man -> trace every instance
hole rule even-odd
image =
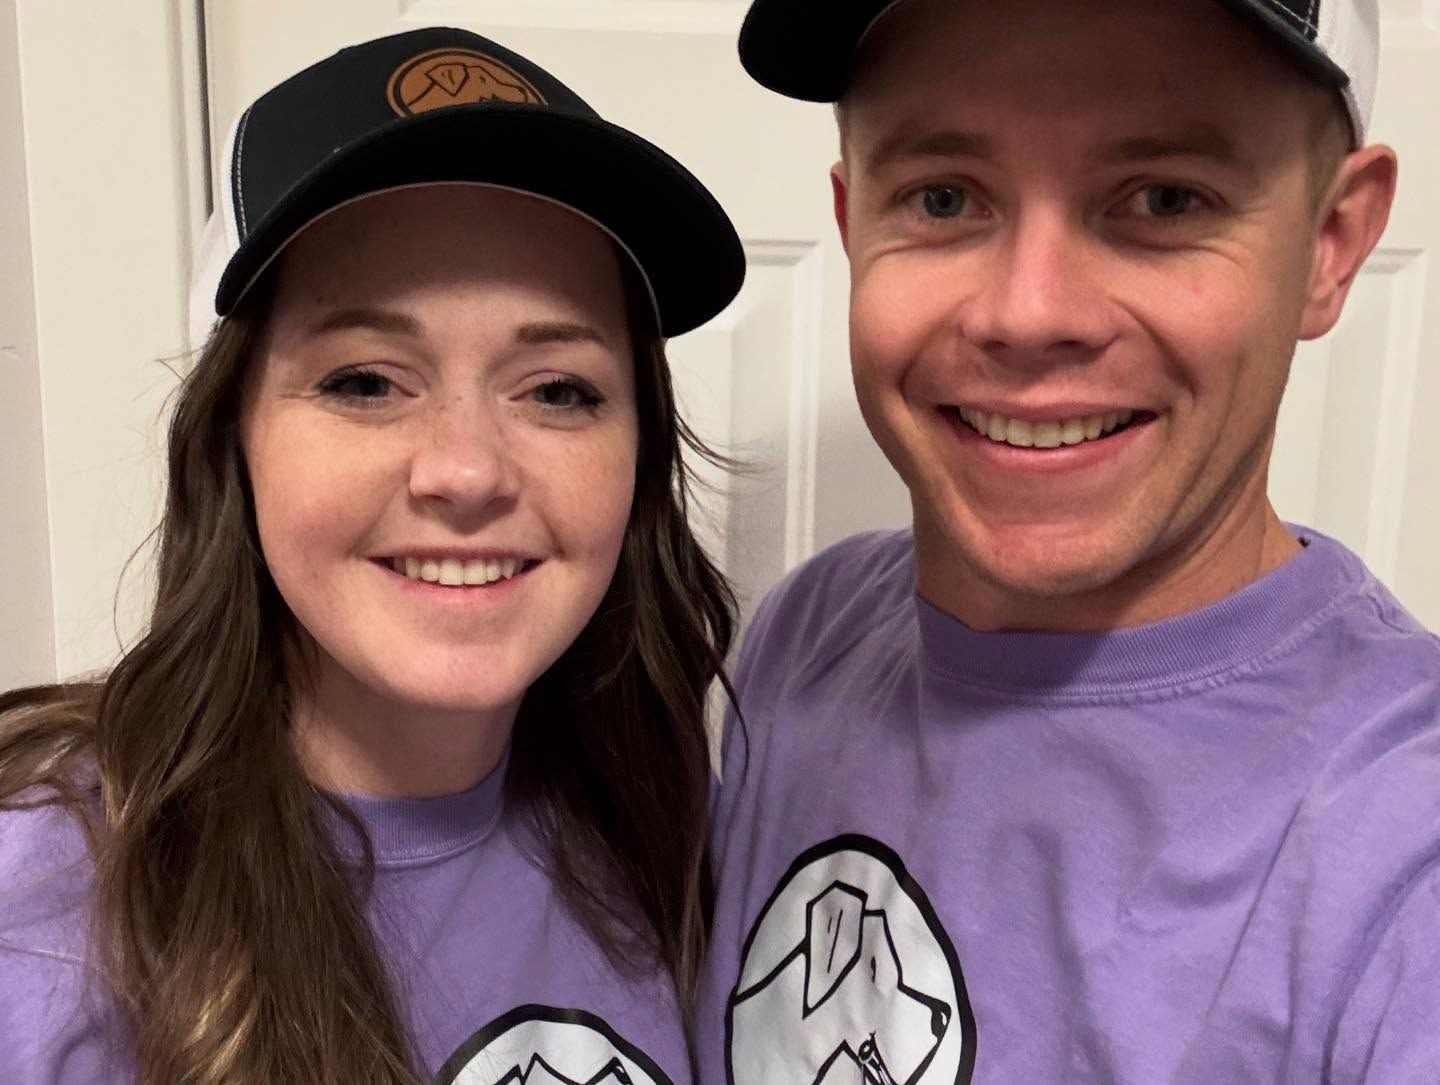
[[[1378,53],[1376,0],[845,0],[756,0],[742,36],[742,59],[762,82],[796,97],[837,101],[843,155],[833,174],[836,216],[851,264],[853,378],[868,427],[912,493],[913,530],[852,538],[799,569],[761,607],[736,670],[743,725],[731,726],[717,815],[716,862],[721,891],[697,1031],[699,1070],[708,1085],[768,1083],[1431,1082],[1440,1074],[1440,647],[1340,544],[1279,521],[1265,494],[1277,412],[1296,341],[1326,334],[1386,223],[1398,169],[1393,151],[1364,144]]]

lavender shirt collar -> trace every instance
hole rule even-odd
[[[1292,649],[1313,630],[1330,610],[1370,580],[1360,561],[1337,543],[1310,529],[1293,529],[1305,550],[1248,587],[1204,609],[1161,622],[1122,630],[1083,634],[979,633],[916,596],[923,663],[932,675],[983,691],[1049,700],[1086,701],[1126,698],[1193,685],[1206,685]]]

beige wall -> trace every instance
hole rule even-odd
[[[14,0],[0,0],[0,689],[54,679],[56,670],[41,402],[41,384],[37,344],[25,142]]]
[[[54,620],[54,670],[63,677],[110,666],[143,625],[150,590],[145,561],[122,579],[122,569],[156,523],[161,503],[161,454],[166,399],[176,384],[171,367],[184,364],[186,295],[194,199],[190,178],[204,175],[192,151],[185,101],[199,97],[184,34],[194,5],[178,0],[131,3],[58,3],[54,0],[1,0],[12,19],[24,90],[22,105],[28,181],[28,211],[40,395],[39,426],[43,429],[45,506],[48,510],[49,545],[31,542],[30,553],[48,554]],[[14,487],[17,473],[6,467],[0,484]],[[9,564],[0,583],[20,581]],[[0,659],[13,649],[0,637]],[[19,474],[34,489],[33,472]]]

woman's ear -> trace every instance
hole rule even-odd
[[[1385,231],[1394,199],[1398,174],[1398,159],[1392,148],[1377,144],[1354,152],[1344,160],[1319,214],[1310,281],[1300,329],[1300,339],[1313,340],[1327,334],[1338,321],[1353,282]]]

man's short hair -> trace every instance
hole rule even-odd
[[[1320,202],[1324,199],[1342,164],[1355,147],[1354,128],[1347,107],[1335,94],[1316,87],[1318,93],[1312,115],[1309,137],[1310,163],[1309,179],[1312,198],[1317,210]]]

